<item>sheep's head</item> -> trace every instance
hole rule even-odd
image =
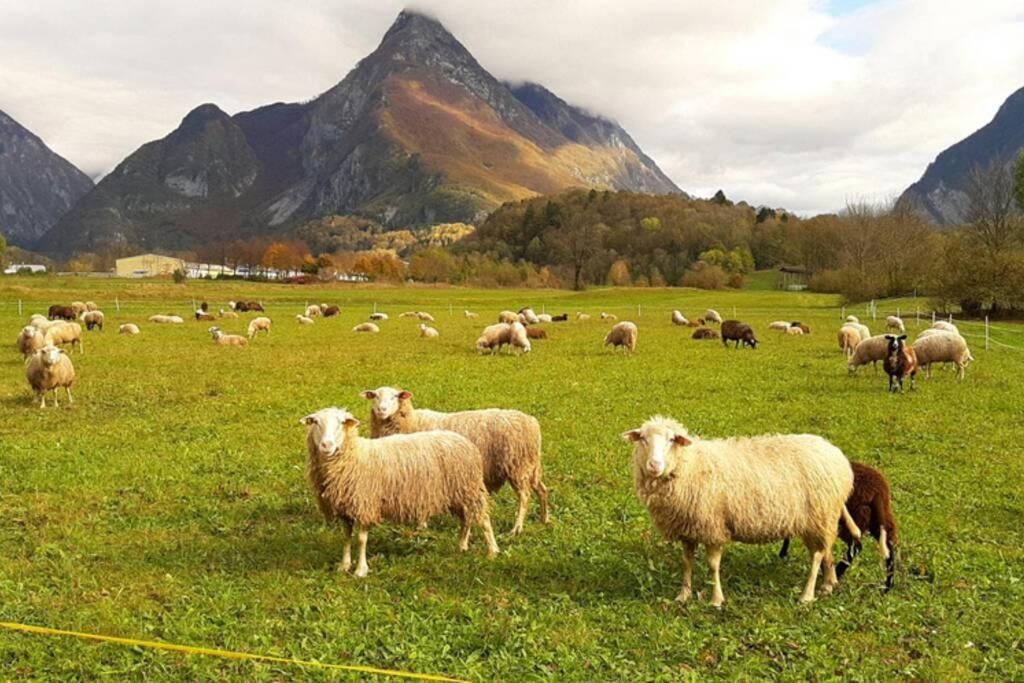
[[[634,459],[648,476],[661,477],[668,471],[675,458],[674,452],[678,449],[693,444],[685,428],[673,421],[658,417],[653,417],[638,428],[624,432],[621,437],[626,441],[634,444]]]
[[[61,355],[65,353],[63,349],[50,344],[48,344],[38,351],[38,353],[44,365],[49,366],[53,366],[59,362]]]
[[[315,445],[320,456],[329,457],[335,454],[344,443],[346,437],[357,429],[359,421],[346,410],[333,407],[323,409],[302,418],[299,422],[307,427],[307,434]]]
[[[903,334],[898,336],[894,335],[885,335],[886,340],[888,341],[888,352],[890,356],[898,355],[903,348],[907,335]]]
[[[209,333],[214,337],[220,336],[221,332],[221,331],[219,327],[215,326],[211,326],[208,330]]]
[[[372,401],[372,411],[375,417],[381,420],[386,420],[398,413],[402,403],[412,398],[412,392],[390,387],[381,387],[374,390],[365,390],[359,395],[364,399]]]

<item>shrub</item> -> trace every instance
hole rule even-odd
[[[721,267],[703,262],[697,262],[683,274],[682,283],[683,287],[691,287],[710,290],[723,289],[727,286],[728,280],[728,274]]]

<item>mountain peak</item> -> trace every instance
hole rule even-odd
[[[216,104],[210,103],[205,103],[196,107],[187,114],[183,119],[178,129],[183,131],[198,130],[202,129],[207,124],[214,121],[230,119],[230,116],[221,109]]]
[[[404,32],[413,32],[421,34],[432,33],[450,34],[438,19],[413,9],[403,9],[382,38],[382,42],[386,42],[395,35]]]

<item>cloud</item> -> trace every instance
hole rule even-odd
[[[469,0],[418,0],[415,7],[436,16],[499,78],[540,82],[568,101],[617,120],[683,189],[707,196],[722,187],[729,196],[810,213],[837,210],[847,199],[892,197],[918,178],[935,154],[989,121],[1006,96],[1023,85],[1019,68],[1024,61],[1024,9],[1015,1],[991,0],[937,5],[929,0],[882,0],[866,3],[828,3],[812,0],[708,3],[691,0],[481,2]],[[93,175],[105,173],[144,142],[166,135],[197,104],[213,101],[231,113],[275,101],[306,101],[335,84],[375,46],[402,6],[401,2],[361,0],[282,3],[265,0],[178,3],[53,0],[43,3],[0,0],[0,79],[0,107],[43,137],[54,149]]]

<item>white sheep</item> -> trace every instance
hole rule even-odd
[[[414,311],[407,311],[400,314],[399,317],[400,318],[418,317],[419,316],[418,312]]]
[[[858,329],[850,325],[844,325],[838,332],[837,338],[839,347],[848,358],[852,356],[858,344],[861,343],[861,337]]]
[[[537,314],[532,309],[527,307],[522,309],[519,311],[520,321],[524,324],[538,324],[540,320]]]
[[[243,347],[248,345],[248,341],[245,337],[238,335],[234,335],[224,334],[219,327],[214,326],[207,329],[211,335],[213,340],[216,345],[227,346],[239,346]]]
[[[615,349],[621,347],[627,352],[631,353],[635,351],[638,338],[638,329],[636,325],[628,320],[615,324],[604,338],[604,346],[611,346]]]
[[[427,322],[432,322],[436,319],[429,313],[420,311],[416,313],[416,316],[419,320]]]
[[[310,317],[300,314],[296,315],[297,322],[301,325],[313,325],[314,321],[312,317]]]
[[[219,317],[223,319],[235,319],[239,318],[238,313],[232,310],[228,311],[222,308],[219,311]]]
[[[501,347],[511,343],[511,325],[507,323],[496,323],[496,324],[485,327],[480,336],[475,343],[476,349],[481,352],[490,350],[492,354],[501,349]]]
[[[90,310],[82,313],[79,318],[86,326],[86,329],[91,331],[95,327],[102,331],[105,319],[103,312],[96,310]]]
[[[369,319],[372,321],[385,321],[389,319],[388,314],[381,312],[375,312],[370,314]]]
[[[499,551],[490,522],[488,497],[483,478],[483,460],[477,447],[464,437],[452,432],[432,431],[365,440],[358,433],[359,422],[346,409],[326,408],[306,416],[299,421],[307,427],[307,478],[319,508],[328,522],[342,522],[345,533],[341,570],[347,572],[351,567],[351,534],[354,526],[358,536],[359,554],[354,576],[361,578],[368,574],[366,548],[369,530],[384,521],[407,524],[423,524],[433,517],[450,512],[462,521],[459,550],[467,551],[471,526],[479,526],[487,543],[489,557],[495,557]]]
[[[420,336],[422,337],[431,339],[439,337],[439,331],[436,329],[422,322],[419,326],[420,332]]]
[[[905,325],[903,320],[899,317],[894,315],[886,316],[886,329],[888,330],[892,329],[897,331],[900,333],[905,333]]]
[[[369,322],[364,322],[352,328],[352,332],[363,333],[380,333],[380,328],[376,324]]]
[[[778,330],[784,332],[790,328],[790,323],[787,321],[776,320],[769,324],[769,330]]]
[[[261,331],[269,335],[271,330],[272,322],[269,317],[261,316],[251,320],[248,326],[248,337],[251,339],[255,337]]]
[[[147,321],[158,324],[183,324],[184,320],[180,316],[174,315],[157,314],[149,317]]]
[[[468,319],[475,319],[479,318],[479,314],[474,312],[467,309],[465,309],[464,312],[464,317]]]
[[[800,327],[796,327],[790,326],[785,329],[785,334],[789,336],[802,336],[804,333]]]
[[[16,347],[25,359],[34,354],[45,345],[44,333],[37,328],[31,325],[26,325],[20,332],[16,340]]]
[[[575,318],[577,321],[584,322],[591,320],[591,315],[578,311],[577,310]]]
[[[509,310],[505,310],[500,312],[497,319],[498,323],[503,323],[510,324],[519,321],[519,314]]]
[[[712,309],[708,309],[704,312],[703,319],[707,322],[714,322],[720,324],[722,323],[722,317],[716,310]]]
[[[78,301],[73,301],[70,305],[75,315],[77,318],[80,314],[89,310],[87,306],[84,302]]]
[[[673,310],[671,316],[671,322],[676,325],[683,326],[688,326],[689,322],[682,312],[678,310]]]
[[[877,372],[877,363],[885,360],[889,353],[889,340],[883,335],[876,335],[857,343],[848,358],[848,373],[853,374],[858,367],[871,363]]]
[[[78,323],[70,322],[63,322],[50,326],[44,335],[45,344],[57,346],[71,345],[73,350],[76,345],[80,353],[84,353],[84,346],[81,327]]]
[[[850,323],[857,324],[860,322],[858,317],[854,315],[848,315],[845,320],[846,323]]]
[[[540,323],[550,323],[554,320],[551,314],[542,313],[537,315],[538,321]]]
[[[372,434],[375,438],[392,434],[421,432],[431,430],[447,430],[463,435],[479,448],[484,462],[484,481],[488,491],[494,494],[508,481],[520,502],[512,534],[521,534],[532,489],[539,497],[541,522],[549,523],[547,489],[542,481],[541,450],[542,441],[540,425],[534,417],[515,410],[488,409],[446,413],[413,407],[411,392],[390,387],[381,387],[377,389],[360,392],[363,398],[372,401],[371,418]]]
[[[959,335],[960,334],[957,326],[950,322],[941,320],[933,322],[932,328],[935,329],[951,332]]]
[[[617,315],[604,312],[601,312],[599,316],[601,320],[609,320],[614,321],[619,319]]]
[[[511,324],[510,328],[510,350],[516,348],[520,349],[523,353],[531,353],[532,347],[525,325],[517,321]]]
[[[122,335],[136,335],[140,334],[140,330],[138,326],[132,323],[126,323],[119,326],[118,332]]]
[[[25,366],[26,377],[33,390],[40,399],[40,408],[46,408],[45,395],[47,391],[53,391],[53,406],[58,408],[57,391],[60,387],[65,389],[69,403],[73,403],[71,388],[75,380],[75,372],[74,367],[70,359],[64,351],[51,344],[47,344],[30,357]]]
[[[304,317],[309,318],[317,317],[322,314],[322,310],[320,306],[316,304],[311,304],[306,307],[304,314]]]
[[[98,310],[98,308],[97,304],[91,301],[87,301],[85,302],[86,310],[89,311],[94,311]]]
[[[637,495],[647,508],[656,527],[668,541],[684,543],[683,584],[677,600],[685,603],[692,595],[692,565],[697,544],[704,544],[714,581],[712,605],[719,607],[725,601],[719,574],[722,550],[729,542],[766,543],[791,537],[801,537],[811,554],[810,572],[800,601],[813,602],[819,568],[825,564],[826,594],[838,583],[831,553],[837,533],[837,520],[842,519],[854,538],[861,536],[844,504],[853,487],[854,477],[849,461],[839,449],[819,436],[803,434],[705,440],[691,434],[675,420],[657,416],[621,436],[634,446],[633,471]]]
[[[965,339],[956,333],[943,330],[938,333],[919,337],[911,346],[917,357],[918,366],[926,371],[926,377],[931,378],[931,363],[944,362],[954,363],[957,368],[957,377],[962,380],[965,375],[965,369],[968,363],[974,359],[970,352]]]

